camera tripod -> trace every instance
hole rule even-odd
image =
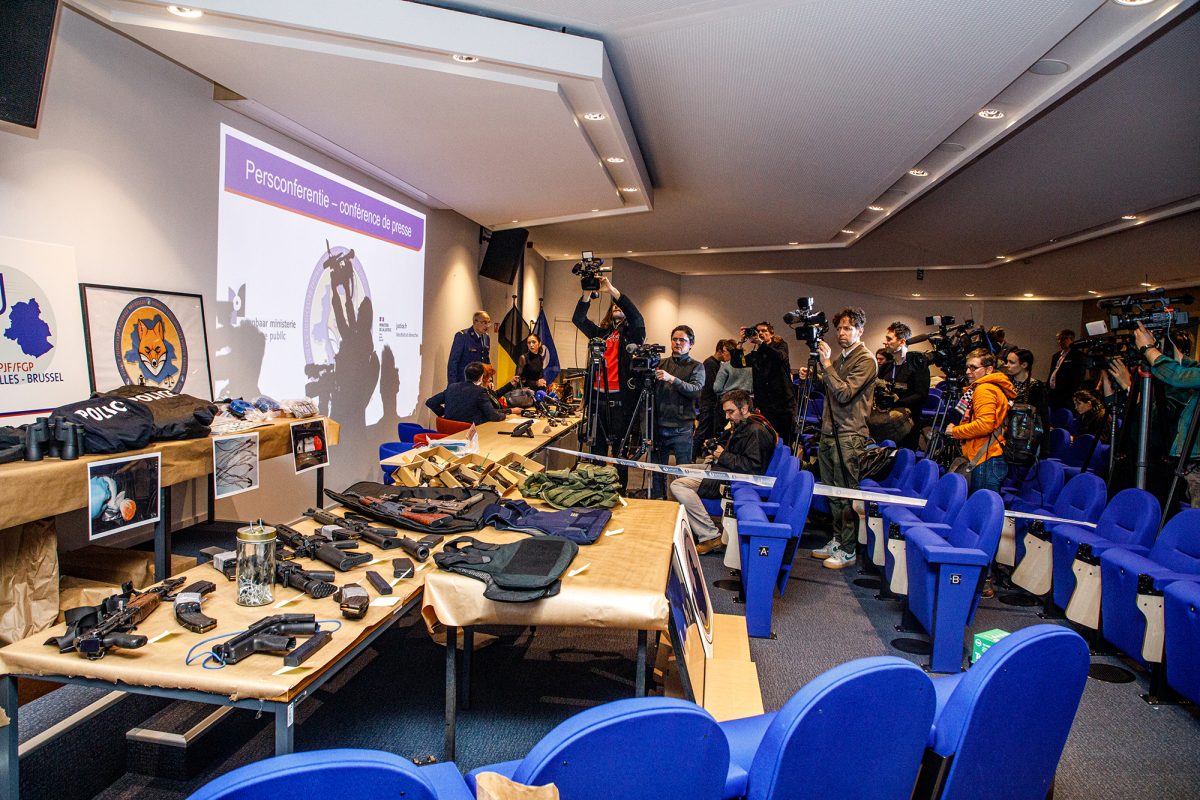
[[[963,393],[963,387],[959,385],[957,381],[948,380],[943,382],[943,388],[939,407],[933,419],[925,452],[927,457],[931,458],[944,467],[948,466],[951,459],[942,454],[950,438],[945,431],[946,420],[949,413],[958,403]]]
[[[596,347],[590,340],[588,350],[588,364],[585,387],[586,402],[583,411],[583,421],[584,439],[589,448],[594,451],[598,444],[601,420],[609,446],[615,441],[612,430],[610,407],[606,399],[609,393],[598,390],[607,373],[607,363],[604,355],[603,340],[599,340],[602,346]]]
[[[622,457],[637,460],[648,454],[653,452],[653,446],[655,427],[654,393],[654,372],[630,378],[629,386],[636,389],[640,380],[640,389],[638,398],[629,417],[629,422],[621,442],[620,452]],[[640,421],[642,434],[639,442],[633,438]]]
[[[790,444],[793,455],[801,456],[803,452],[803,440],[804,426],[811,401],[811,396],[816,370],[819,365],[819,357],[816,351],[814,343],[809,345],[809,355],[806,370],[806,376],[800,388],[800,394],[794,426],[793,440]]]

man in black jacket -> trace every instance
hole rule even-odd
[[[913,424],[910,432],[898,442],[899,446],[914,449],[919,448],[919,436],[922,425],[922,413],[930,388],[930,369],[925,354],[907,351],[907,341],[912,335],[911,327],[897,320],[889,326],[885,334],[883,343],[889,357],[888,363],[878,369],[878,380],[885,384],[893,401],[893,408],[907,408]],[[882,410],[877,402],[876,410]]]
[[[771,325],[765,321],[757,324],[753,330],[747,329],[743,332],[743,348],[747,365],[752,369],[754,402],[784,442],[791,444],[793,436],[797,404],[795,388],[792,382],[788,345],[782,338],[775,336]]]
[[[696,336],[689,326],[681,325],[674,328],[671,334],[671,356],[661,362],[655,373],[655,422],[653,463],[668,464],[671,455],[675,455],[676,465],[692,462],[694,428],[697,415],[696,404],[705,381],[705,368],[688,354]],[[664,500],[666,484],[665,474],[653,473],[651,498]]]
[[[762,416],[754,412],[750,395],[743,390],[733,390],[724,394],[721,399],[722,410],[730,425],[728,442],[716,450],[709,465],[688,465],[697,469],[717,469],[730,472],[758,475],[765,474],[778,440],[775,432]],[[690,477],[674,479],[670,486],[671,495],[685,508],[693,535],[699,544],[708,543],[705,553],[720,540],[720,532],[703,506],[701,497],[713,499],[719,497],[719,481]]]
[[[485,422],[503,420],[506,415],[492,403],[486,388],[482,384],[484,365],[480,362],[472,362],[466,366],[464,373],[467,380],[453,383],[441,392],[428,399],[425,404],[438,416],[446,419],[477,424]]]
[[[1051,410],[1059,408],[1073,409],[1073,395],[1080,387],[1084,374],[1084,366],[1083,356],[1071,348],[1076,336],[1073,330],[1063,329],[1056,335],[1060,350],[1051,357],[1050,372],[1047,382],[1049,389],[1049,405]]]
[[[572,320],[576,327],[592,340],[603,342],[603,359],[595,385],[586,387],[588,408],[596,408],[598,412],[592,422],[592,435],[588,437],[591,452],[596,454],[620,456],[619,447],[628,426],[628,418],[637,399],[638,389],[631,389],[629,385],[631,356],[627,348],[629,344],[642,344],[645,340],[645,324],[642,316],[633,302],[614,287],[607,277],[601,277],[601,289],[612,295],[613,301],[603,321],[598,325],[587,318],[591,292],[584,292],[575,309]],[[627,468],[618,466],[622,489],[627,483]]]
[[[704,441],[716,435],[719,430],[724,427],[724,421],[721,417],[719,399],[714,390],[713,386],[721,364],[730,360],[729,346],[732,340],[719,339],[714,354],[705,359],[702,363],[704,370],[704,382],[700,395],[692,461],[700,459]]]

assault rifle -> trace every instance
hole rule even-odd
[[[327,489],[325,492],[327,496],[344,504],[359,504],[375,511],[384,516],[411,520],[415,523],[428,528],[442,527],[459,518],[471,507],[485,499],[486,495],[482,492],[476,493],[461,501],[397,496],[390,499],[382,499],[368,495],[351,492],[340,494]]]
[[[291,550],[290,558],[307,558],[320,560],[340,571],[347,571],[371,560],[370,553],[347,553],[343,551],[357,548],[357,544],[351,541],[334,542],[322,535],[318,534],[307,536],[284,524],[275,525],[277,539]]]
[[[158,586],[139,592],[128,582],[123,585],[121,593],[111,596],[98,605],[73,608],[64,613],[67,626],[65,635],[48,639],[44,644],[58,647],[60,653],[75,651],[90,660],[100,659],[112,648],[137,649],[147,644],[147,637],[130,633],[157,608],[161,601],[174,599],[174,591],[186,581],[181,577],[167,580]]]
[[[323,510],[309,509],[303,513],[323,525],[321,530],[336,539],[358,537],[382,549],[387,550],[398,547],[419,561],[424,561],[428,558],[430,549],[428,545],[414,540],[406,536],[399,536],[395,528],[374,527],[361,518],[353,518],[349,515],[339,516]]]
[[[327,597],[335,593],[338,588],[332,583],[335,574],[331,571],[319,570],[307,570],[292,561],[278,560],[276,564],[275,573],[275,583],[297,589],[315,599]]]
[[[250,625],[248,629],[219,644],[213,646],[212,653],[225,664],[234,664],[256,653],[266,653],[284,655],[296,646],[296,635],[313,636],[320,632],[314,614],[282,614],[264,618]]]

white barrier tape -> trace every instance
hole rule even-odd
[[[626,466],[681,477],[691,477],[733,482],[743,482],[766,487],[774,486],[774,477],[713,470],[701,470],[615,458],[552,447],[546,449],[587,459]],[[886,504],[916,507],[923,507],[926,503],[925,499],[837,487],[816,483],[814,489],[814,494],[845,499],[855,499],[875,502],[882,505]]]
[[[1025,512],[1006,510],[1003,516],[1014,518],[1034,520],[1038,520],[1055,523],[1063,523],[1090,528],[1096,528],[1097,524],[1089,522]]]

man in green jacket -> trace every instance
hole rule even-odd
[[[1189,426],[1200,402],[1200,363],[1186,355],[1177,347],[1178,359],[1167,356],[1160,350],[1152,334],[1140,322],[1134,333],[1135,342],[1147,363],[1151,365],[1151,372],[1153,376],[1167,385],[1167,397],[1170,404],[1177,408],[1181,407],[1176,434],[1169,455],[1177,459],[1182,451]],[[1192,508],[1200,508],[1200,435],[1189,453],[1185,476]]]

